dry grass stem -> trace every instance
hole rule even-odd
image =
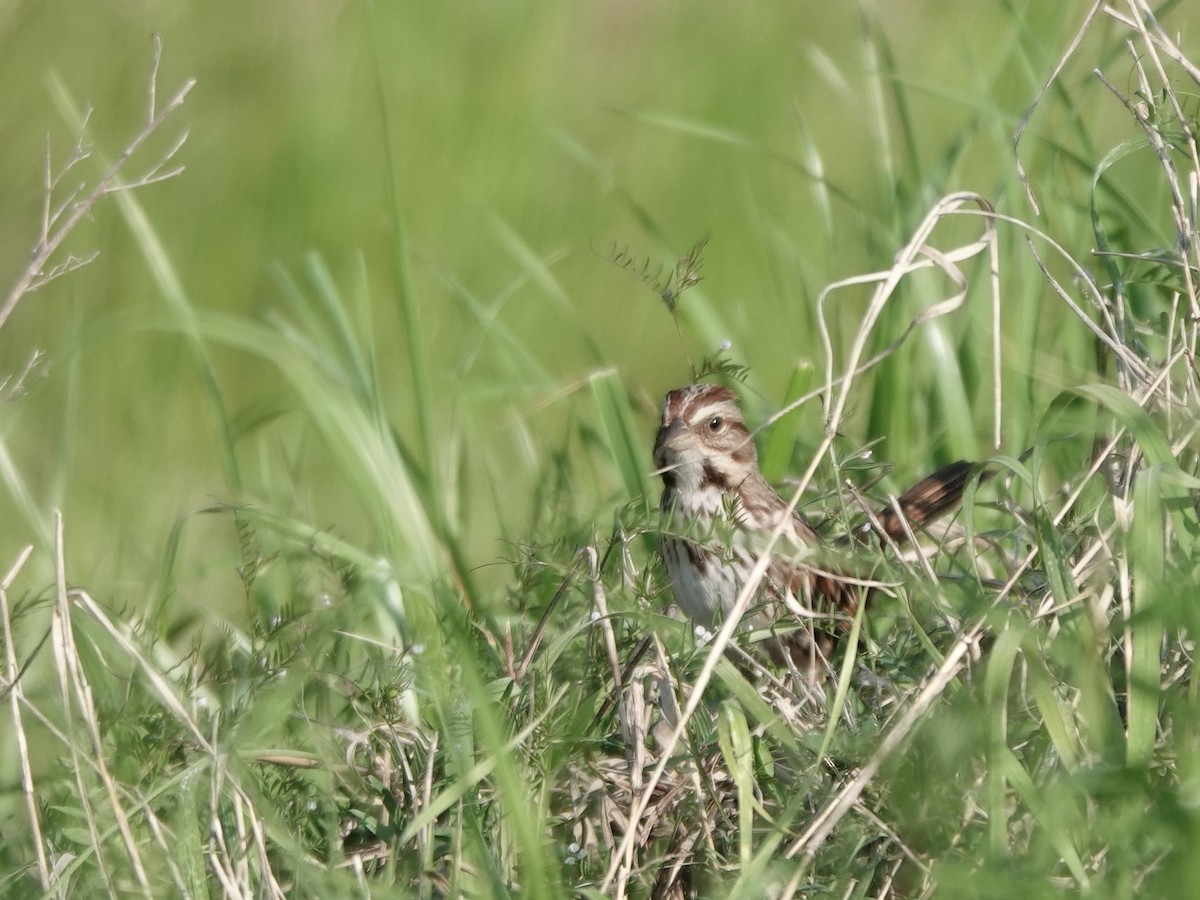
[[[128,180],[122,180],[126,164],[183,104],[196,82],[190,78],[160,110],[156,104],[158,69],[161,56],[161,42],[156,34],[154,57],[148,92],[150,99],[148,117],[142,128],[89,190],[81,185],[69,191],[64,199],[55,200],[54,192],[70,172],[90,156],[85,137],[90,111],[85,112],[76,143],[72,151],[56,171],[52,163],[50,146],[47,140],[41,232],[33,248],[29,262],[10,289],[0,307],[0,330],[24,297],[59,277],[83,267],[95,258],[95,253],[81,257],[70,256],[65,260],[51,265],[52,258],[69,236],[105,196],[121,191],[138,189],[180,175],[183,165],[167,168],[187,139],[187,130],[140,175]]]

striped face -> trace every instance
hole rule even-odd
[[[736,395],[729,389],[714,385],[700,384],[677,389],[667,394],[663,405],[662,422],[655,439],[654,459],[667,491],[691,495],[697,492],[723,492],[735,490],[756,468],[756,449],[737,403]]]

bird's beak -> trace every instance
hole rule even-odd
[[[677,451],[682,449],[680,438],[687,433],[687,426],[682,420],[677,420],[668,425],[661,427],[656,434],[655,445],[655,456],[656,460],[661,458],[662,451],[666,450]]]

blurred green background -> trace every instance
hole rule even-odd
[[[780,403],[800,361],[821,365],[813,299],[828,281],[884,267],[940,192],[970,188],[1022,216],[1010,135],[1087,10],[1089,3],[817,2],[449,2],[71,3],[9,3],[0,10],[0,272],[10,285],[37,238],[45,147],[62,160],[75,137],[61,94],[90,107],[93,157],[67,179],[93,178],[145,119],[153,32],[163,37],[160,102],[191,76],[199,81],[183,109],[130,167],[136,174],[186,125],[185,174],[136,194],[195,312],[226,312],[274,327],[294,314],[285,280],[314,295],[309,253],[319,255],[377,359],[389,421],[409,448],[419,447],[418,405],[430,410],[429,450],[470,566],[487,566],[529,536],[545,498],[533,488],[592,433],[588,374],[612,366],[631,390],[648,445],[660,394],[689,378],[676,327],[652,292],[605,258],[613,244],[666,267],[706,233],[705,282],[684,301],[686,350],[696,359],[725,337],[767,403]],[[185,327],[162,327],[168,302],[120,208],[110,197],[68,242],[71,253],[101,252],[96,262],[26,299],[0,336],[0,370],[17,372],[35,347],[47,356],[28,393],[0,408],[6,489],[0,496],[0,568],[26,543],[46,540],[52,508],[65,511],[71,578],[135,605],[154,580],[175,523],[213,502],[262,502],[362,544],[378,546],[344,470],[299,412],[304,403],[261,356],[215,342],[204,344],[236,439],[237,477],[221,462],[219,417]],[[989,405],[951,441],[922,417],[939,376],[933,366],[881,409],[864,387],[857,438],[888,434],[887,456],[914,470],[935,457],[988,450]],[[1007,346],[1032,346],[1031,328],[1043,337],[1036,356],[1016,352],[1006,364],[1052,396],[1077,360],[1054,349],[1059,311],[1033,265],[1027,277],[1009,273],[1005,292],[1037,314],[1020,316]],[[1078,219],[1051,223],[1086,248],[1091,240],[1083,200],[1091,173],[1045,148],[1070,132],[1051,110],[1038,116],[1022,150],[1043,191],[1080,197]],[[182,578],[192,605],[229,602],[204,579],[233,580],[236,538],[229,520],[213,516],[184,527]],[[1123,109],[1093,84],[1070,107],[1102,139],[1129,133]],[[596,509],[624,501],[616,475],[597,465],[572,476]],[[975,302],[945,326],[952,342],[985,326],[988,310]],[[403,298],[407,282],[423,364],[410,366]],[[1096,51],[1083,49],[1062,83],[1088,85]],[[861,307],[848,302],[840,314],[847,340]],[[897,368],[931,348],[915,339],[896,361]],[[964,384],[987,397],[987,378],[979,371]],[[887,427],[893,415],[915,423],[907,436]],[[1015,444],[1027,422],[1006,425]]]

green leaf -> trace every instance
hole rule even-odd
[[[739,858],[742,866],[749,862],[753,848],[754,798],[755,785],[753,745],[744,713],[736,701],[729,700],[721,704],[718,719],[718,739],[720,748],[731,777],[737,786],[739,814]]]
[[[989,655],[983,685],[988,717],[990,737],[989,755],[993,762],[987,768],[987,811],[989,837],[992,853],[1003,853],[1008,841],[1008,817],[1005,766],[994,763],[1001,755],[1007,752],[1008,720],[1008,697],[1016,658],[1022,642],[1022,633],[1020,627],[1010,626],[1000,633]]]
[[[778,481],[788,473],[793,451],[799,434],[802,418],[801,411],[796,411],[773,425],[760,459],[760,469],[768,481]],[[793,371],[784,399],[784,407],[811,390],[815,374],[815,367],[810,361],[801,361]]]
[[[1133,436],[1151,464],[1158,464],[1177,470],[1179,469],[1167,439],[1148,412],[1140,406],[1127,394],[1109,385],[1092,384],[1073,388],[1076,393],[1092,399],[1106,407]]]
[[[1138,472],[1133,485],[1133,518],[1128,540],[1128,554],[1133,576],[1133,620],[1126,626],[1133,632],[1128,705],[1127,759],[1128,765],[1143,767],[1151,762],[1157,731],[1161,684],[1160,655],[1163,632],[1163,624],[1158,598],[1165,575],[1164,539],[1164,513],[1160,470],[1156,467]]]
[[[613,463],[628,497],[648,496],[650,490],[648,440],[634,425],[627,393],[616,372],[610,369],[596,373],[589,380]]]

